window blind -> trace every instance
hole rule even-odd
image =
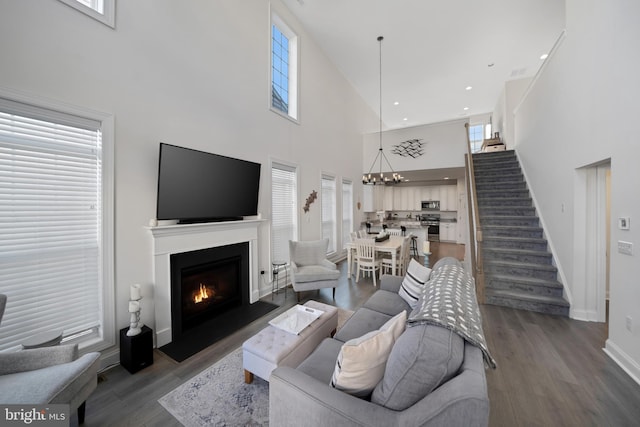
[[[334,177],[326,175],[323,175],[321,184],[322,208],[322,237],[329,239],[328,253],[336,252],[336,230],[337,226],[336,221],[336,181]]]
[[[101,173],[101,135],[99,122],[0,99],[0,291],[8,295],[6,312],[0,327],[0,350],[14,347],[29,337],[45,331],[58,330],[66,335],[97,333],[101,323]]]
[[[297,173],[295,167],[274,163],[272,163],[272,231],[271,235],[272,251],[272,260],[281,260],[287,262],[290,260],[289,251],[289,240],[297,240]]]
[[[346,248],[348,243],[350,242],[350,234],[353,229],[353,186],[351,181],[347,180],[342,180],[342,209],[343,213],[342,218],[342,248]]]

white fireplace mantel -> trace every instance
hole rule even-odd
[[[172,342],[171,319],[171,287],[170,256],[174,254],[245,242],[249,242],[249,264],[250,268],[249,277],[249,292],[250,304],[259,299],[258,243],[258,227],[267,220],[257,219],[250,220],[192,224],[165,225],[146,228],[152,233],[154,240],[153,250],[154,260],[154,299],[155,307],[156,345],[159,347]]]

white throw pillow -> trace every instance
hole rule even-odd
[[[401,286],[398,292],[399,296],[413,309],[416,306],[425,284],[428,281],[431,270],[415,261],[415,259],[411,259]]]
[[[338,356],[331,382],[331,386],[350,394],[361,397],[368,396],[383,377],[387,360],[395,342],[405,329],[407,316],[406,311],[403,311],[389,320],[379,329],[368,333],[358,338],[352,339],[344,343]]]

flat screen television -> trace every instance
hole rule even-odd
[[[234,220],[238,220],[245,216],[257,215],[261,164],[168,144],[160,143],[156,219],[161,220],[177,220],[182,223]]]

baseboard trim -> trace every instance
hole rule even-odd
[[[574,309],[571,307],[569,316],[571,319],[583,321],[595,322],[599,322],[598,317],[598,313],[594,311],[590,310],[582,310]]]
[[[640,385],[640,366],[627,354],[618,346],[609,339],[608,338],[605,344],[604,352],[630,376],[634,381]]]

